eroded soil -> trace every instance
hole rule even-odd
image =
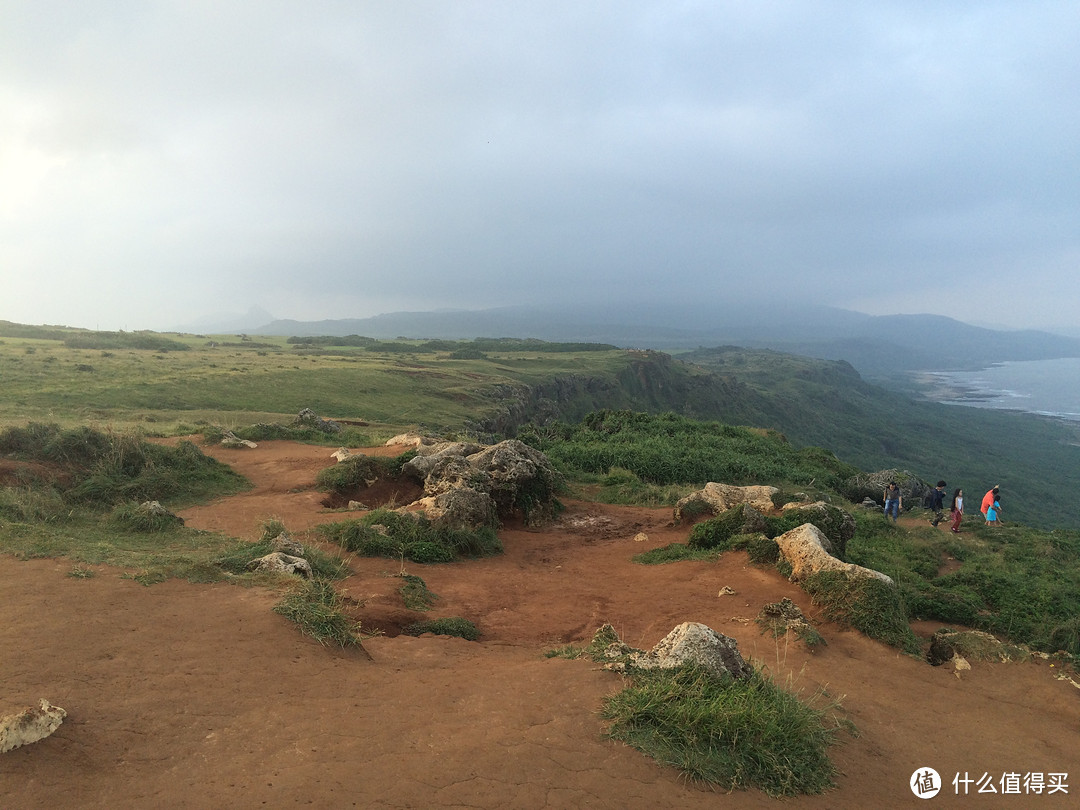
[[[670,511],[571,502],[557,524],[538,531],[511,524],[499,533],[506,552],[497,558],[434,566],[405,563],[440,598],[430,614],[406,610],[400,595],[400,561],[352,559],[353,576],[341,584],[364,627],[385,633],[364,642],[369,655],[319,646],[271,610],[278,597],[262,589],[171,581],[148,588],[103,567],[90,579],[69,578],[70,561],[0,559],[0,589],[4,610],[0,631],[0,715],[16,711],[44,697],[67,710],[68,718],[50,738],[0,755],[0,808],[189,808],[246,807],[389,808],[746,808],[792,806],[805,808],[925,806],[908,787],[913,772],[929,765],[947,778],[935,806],[1072,807],[1080,790],[1080,691],[1044,662],[932,667],[835,625],[817,624],[828,645],[812,652],[792,638],[774,639],[751,621],[763,605],[787,596],[813,618],[816,611],[799,587],[731,552],[718,562],[641,566],[629,561],[636,552],[686,539],[688,528],[670,526]],[[838,700],[855,734],[843,730],[831,755],[841,771],[835,791],[780,803],[754,790],[727,794],[686,782],[678,773],[605,736],[597,712],[603,696],[623,688],[620,677],[585,660],[547,659],[544,651],[568,643],[584,644],[605,621],[636,647],[648,649],[683,621],[700,621],[736,639],[744,655],[805,698],[823,691]],[[314,542],[313,525],[349,516],[323,506],[326,495],[313,489],[316,472],[333,461],[326,448],[267,441],[254,450],[208,449],[255,482],[253,491],[181,512],[188,525],[255,540],[265,518],[278,517],[302,542]],[[1070,792],[1047,795],[952,795],[955,773],[998,779],[1008,773],[1070,773]],[[482,631],[481,641],[397,635],[404,624],[440,616],[466,616]],[[915,628],[928,637],[936,623]]]

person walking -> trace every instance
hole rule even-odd
[[[891,515],[895,525],[897,521],[899,512],[902,508],[902,495],[895,481],[891,481],[883,494],[884,508],[886,519]]]
[[[981,503],[980,510],[989,524],[988,511],[994,507],[995,502],[1000,502],[999,493],[999,485],[995,485],[992,489],[987,492],[984,496]]]
[[[936,528],[943,518],[943,501],[945,493],[946,483],[944,480],[939,480],[930,494],[930,507],[935,516],[930,520],[931,525]]]
[[[963,515],[963,490],[957,487],[952,497],[950,513],[952,518],[951,529],[952,533],[960,533],[960,527]]]

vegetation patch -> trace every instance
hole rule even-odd
[[[248,482],[225,465],[205,455],[191,442],[181,441],[174,447],[151,444],[134,435],[105,432],[86,427],[63,430],[56,425],[31,423],[25,427],[11,427],[0,432],[0,453],[16,459],[53,465],[64,473],[57,486],[65,500],[104,509],[122,502],[157,500],[164,503],[185,504],[240,491],[248,487]]]
[[[710,548],[694,548],[682,543],[672,543],[665,546],[652,549],[633,556],[632,561],[639,564],[648,565],[664,564],[686,560],[707,561],[715,561],[723,551]]]
[[[472,622],[466,619],[457,617],[442,618],[422,621],[411,624],[402,629],[402,633],[411,636],[418,636],[428,633],[439,635],[457,637],[472,641],[478,640],[480,635],[478,630]]]
[[[801,584],[816,604],[820,605],[827,620],[858,629],[866,635],[912,655],[920,655],[920,642],[910,627],[905,609],[897,588],[875,577],[850,575],[844,571],[820,571],[806,577]]]
[[[429,590],[421,577],[402,572],[401,576],[405,582],[398,591],[402,595],[406,609],[417,611],[430,611],[439,597]]]
[[[329,581],[316,577],[309,580],[300,580],[281,602],[273,608],[275,612],[296,623],[304,633],[322,644],[333,644],[343,648],[358,646],[362,647],[360,635],[360,623],[352,619],[343,609],[343,598]]]
[[[358,519],[322,525],[316,529],[327,539],[360,556],[383,557],[407,559],[417,563],[442,563],[464,558],[475,558],[491,556],[502,553],[502,545],[493,528],[461,529],[434,526],[426,517],[410,513],[400,513],[386,509],[376,509]]]
[[[820,793],[832,787],[836,771],[826,752],[835,739],[836,724],[829,722],[827,712],[799,701],[758,672],[743,680],[720,680],[689,666],[673,671],[635,673],[630,687],[606,699],[600,715],[612,723],[607,734],[648,754],[661,763],[674,766],[692,778],[730,789],[758,788],[773,797]]]
[[[628,411],[603,410],[588,414],[579,425],[557,424],[540,429],[525,427],[519,434],[520,439],[542,451],[560,468],[571,473],[603,474],[614,467],[629,471],[644,482],[661,485],[702,483],[712,481],[745,485],[789,482],[802,486],[816,482],[818,486],[835,488],[858,470],[820,449],[796,450],[779,435],[713,422],[697,421],[671,413],[655,415]]]

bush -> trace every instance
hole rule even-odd
[[[305,580],[274,607],[274,611],[297,623],[302,631],[322,644],[333,643],[341,647],[362,646],[358,635],[359,623],[351,619],[342,609],[343,599],[330,582],[317,578]]]
[[[480,634],[475,625],[469,620],[458,617],[443,618],[423,621],[411,624],[401,630],[403,634],[417,636],[427,633],[447,636],[458,637],[471,641],[477,641]]]
[[[920,643],[909,625],[906,611],[897,587],[875,577],[853,576],[843,571],[820,571],[807,576],[801,584],[815,604],[823,606],[823,615],[827,620],[853,627],[868,636],[913,655],[919,655]]]
[[[317,528],[327,539],[337,543],[347,550],[363,556],[403,557],[417,563],[437,563],[450,562],[456,559],[493,556],[502,552],[502,546],[493,528],[459,529],[435,526],[423,516],[404,514],[385,509],[377,509],[358,519],[323,525]]]
[[[758,788],[773,797],[820,793],[832,786],[836,770],[826,754],[835,737],[835,728],[828,725],[825,712],[804,704],[757,672],[746,680],[719,680],[689,665],[676,671],[635,674],[631,687],[605,700],[601,716],[613,722],[607,734],[648,754],[661,763],[677,767],[692,778],[714,783],[726,790]]]

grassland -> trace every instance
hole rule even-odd
[[[261,337],[256,341],[233,335],[167,335],[169,342],[184,349],[119,348],[112,337],[102,343],[110,348],[86,348],[86,333],[50,328],[27,334],[25,327],[0,338],[0,378],[5,386],[0,402],[0,425],[21,425],[31,420],[70,426],[86,424],[124,430],[137,429],[149,435],[172,435],[197,432],[210,425],[232,428],[253,423],[290,421],[302,408],[310,408],[323,416],[369,423],[372,441],[383,440],[404,429],[423,428],[435,431],[459,431],[479,416],[497,412],[505,403],[507,389],[544,382],[560,374],[580,374],[615,381],[627,352],[611,349],[553,352],[537,350],[520,341],[509,344],[518,348],[471,359],[454,359],[448,351],[436,352],[416,341],[417,352],[404,351],[405,344],[396,341],[385,351],[367,346],[331,347],[289,343],[285,337]],[[70,333],[80,337],[73,348],[64,337]]]

